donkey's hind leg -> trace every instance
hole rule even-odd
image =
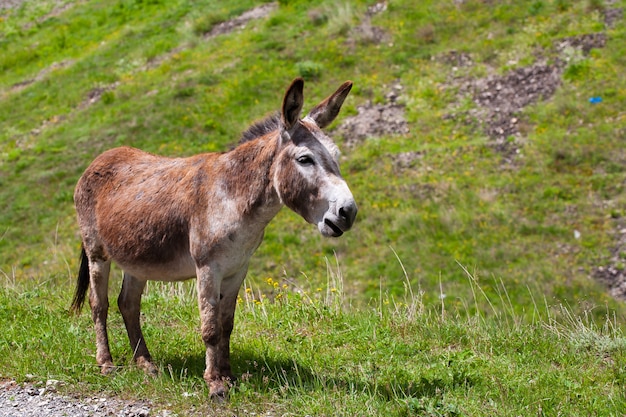
[[[133,350],[133,357],[139,367],[149,374],[155,375],[159,372],[153,363],[140,327],[140,317],[141,297],[147,281],[140,280],[125,272],[124,273],[122,288],[118,300],[118,305],[121,313],[124,320],[131,347]]]
[[[108,287],[110,267],[111,261],[93,260],[89,259],[89,270],[90,288],[89,299],[96,336],[96,360],[103,374],[109,374],[114,368],[109,346],[107,329],[108,301]]]

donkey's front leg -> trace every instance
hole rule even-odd
[[[214,275],[209,267],[200,267],[197,272],[197,280],[198,296],[201,324],[201,333],[206,349],[206,366],[204,374],[204,378],[209,388],[211,398],[223,398],[226,396],[228,389],[220,371],[220,343],[222,336],[222,327],[220,321],[220,279]]]
[[[237,378],[232,372],[230,362],[230,339],[234,324],[234,318],[239,290],[247,273],[247,265],[236,274],[222,283],[220,295],[220,320],[222,331],[222,335],[220,340],[218,352],[220,356],[219,359],[220,373],[224,379],[228,380],[233,384]]]
[[[230,338],[234,325],[234,317],[237,299],[237,293],[233,293],[235,294],[223,295],[220,304],[220,316],[221,336],[218,347],[218,364],[221,377],[227,382],[234,383],[236,379],[235,375],[232,372],[230,362]]]

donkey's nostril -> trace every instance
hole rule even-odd
[[[354,222],[356,215],[357,210],[356,205],[353,204],[339,208],[339,216],[344,220],[350,225]]]

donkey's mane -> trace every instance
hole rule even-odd
[[[279,112],[275,112],[277,113],[272,114],[261,120],[254,123],[243,133],[239,142],[241,144],[252,140],[265,135],[274,131],[280,128],[281,122],[281,117]]]

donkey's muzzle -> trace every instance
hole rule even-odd
[[[357,207],[353,200],[343,205],[333,214],[333,211],[327,212],[319,226],[322,234],[328,237],[338,237],[351,228],[355,220],[357,212]]]

